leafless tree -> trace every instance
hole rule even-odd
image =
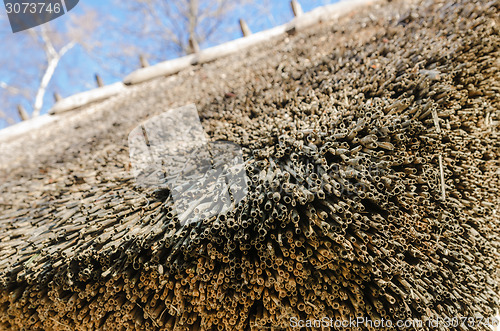
[[[286,22],[293,18],[289,0],[184,0],[114,0],[114,4],[121,9],[121,13],[127,17],[125,21],[119,16],[111,16],[106,20],[110,25],[106,30],[108,34],[108,39],[104,48],[101,53],[106,54],[106,58],[113,58],[115,62],[110,66],[96,58],[102,67],[107,67],[115,76],[120,77],[136,68],[139,63],[139,54],[144,56],[153,63],[196,52],[198,48],[210,47],[233,39],[239,27],[238,22],[242,17],[254,33]],[[327,3],[335,2],[337,0],[301,0],[306,4],[305,8],[310,8]]]
[[[76,41],[71,39],[56,51],[56,49],[53,42],[50,37],[45,26],[42,26],[38,31],[34,30],[29,30],[35,39],[39,39],[42,41],[42,45],[45,52],[47,64],[36,93],[33,109],[32,116],[35,117],[39,116],[40,111],[43,105],[43,101],[48,85],[54,74],[55,70],[58,65],[60,60],[69,50],[75,46]]]
[[[2,68],[2,76],[9,78],[0,81],[0,100],[3,106],[14,109],[13,101],[29,104],[31,108],[31,117],[37,117],[42,109],[49,85],[62,58],[77,44],[87,47],[91,44],[88,39],[96,27],[95,20],[96,13],[92,11],[87,11],[80,16],[69,15],[69,20],[67,24],[62,26],[54,22],[50,22],[38,27],[19,33],[13,34],[5,28],[6,22],[3,22],[1,32],[3,36],[3,42],[7,50],[4,54],[0,54],[0,64]],[[3,113],[12,115],[12,111],[4,109]]]
[[[128,11],[132,13],[128,26],[123,27],[128,35],[134,36],[139,41],[133,44],[152,58],[158,57],[164,59],[169,54],[178,56],[196,52],[199,46],[223,39],[223,35],[227,33],[227,27],[236,28],[240,14],[250,2],[249,0],[209,0],[205,1],[195,0],[174,0],[170,1],[156,0],[123,0],[119,3]],[[141,47],[140,40],[149,40],[145,49]]]

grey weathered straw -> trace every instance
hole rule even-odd
[[[350,318],[421,319],[492,316],[498,306],[500,141],[498,133],[499,114],[499,1],[389,2],[331,25],[317,27],[302,34],[178,74],[175,78],[156,80],[134,88],[126,94],[87,109],[84,116],[68,115],[65,128],[54,126],[51,132],[37,132],[37,141],[24,141],[23,151],[15,140],[4,146],[13,152],[2,157],[1,177],[7,179],[0,187],[0,324],[2,328],[40,330],[91,329],[242,330],[290,326],[291,319]],[[203,125],[211,140],[229,140],[243,147],[250,186],[248,196],[230,213],[181,226],[167,190],[137,189],[130,174],[126,136],[144,118],[192,101],[198,105]]]

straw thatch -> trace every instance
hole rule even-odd
[[[493,316],[498,305],[499,225],[499,66],[498,1],[449,1],[385,2],[339,20],[239,54],[131,88],[116,97],[64,116],[27,136],[2,142],[0,200],[0,325],[5,329],[53,330],[96,329],[237,330],[290,327],[299,320],[366,318],[391,320],[451,318]],[[246,171],[250,180],[248,197],[228,213],[181,226],[167,189],[137,188],[130,170],[126,135],[140,122],[164,111],[192,102],[198,106],[202,123],[211,140],[227,140],[241,145],[247,162]],[[487,329],[486,324],[474,325],[473,329]]]

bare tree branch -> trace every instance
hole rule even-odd
[[[9,71],[4,70],[9,80],[0,82],[0,90],[5,90],[0,96],[3,104],[10,108],[16,104],[31,104],[31,117],[38,117],[44,106],[44,100],[62,58],[78,44],[84,46],[86,50],[91,49],[92,43],[88,42],[96,26],[96,12],[89,10],[80,16],[70,16],[70,20],[66,22],[66,26],[61,25],[51,22],[36,28],[30,29],[23,33],[12,36],[7,36],[18,53],[9,53],[3,60],[6,64],[5,68],[12,68],[12,77]],[[27,66],[19,66],[19,59],[26,59]],[[15,65],[11,64],[13,58],[17,58]],[[30,54],[29,58],[24,54]],[[12,100],[16,100],[14,104]]]
[[[11,86],[6,83],[2,81],[0,81],[0,88],[6,89],[8,91],[13,94],[21,94],[22,92],[22,90]]]
[[[151,44],[158,45],[155,51],[161,54],[160,49],[163,48],[180,51],[179,55],[194,52],[197,44],[201,45],[207,42],[218,32],[218,28],[228,22],[237,22],[237,17],[233,16],[235,11],[251,1],[247,0],[208,0],[204,1],[194,0],[173,0],[169,1],[157,0],[124,0],[119,3],[132,12],[142,11],[146,17],[129,22],[133,28],[128,29],[139,41],[148,40],[158,40],[146,46],[151,49]],[[151,33],[151,21],[160,29],[159,33]],[[155,54],[148,54],[148,58],[155,58]],[[160,58],[165,59],[165,54]],[[144,49],[141,53],[147,53]],[[238,25],[234,24],[235,30]]]
[[[40,37],[41,37],[43,41],[43,45],[46,52],[48,58],[54,58],[58,55],[50,39],[47,35],[46,26],[42,25],[40,29]]]
[[[46,59],[48,60],[48,64],[43,75],[39,86],[36,95],[32,115],[32,117],[38,117],[43,106],[43,102],[44,96],[46,92],[47,87],[54,74],[55,70],[58,65],[60,60],[69,50],[75,46],[75,41],[71,41],[66,45],[58,52],[56,52],[50,40],[47,36],[46,33],[42,33],[43,39],[46,44],[46,48],[49,49],[48,53],[53,57]]]

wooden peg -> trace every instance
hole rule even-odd
[[[291,3],[292,10],[295,17],[298,17],[302,15],[303,13],[302,7],[301,7],[300,3],[296,0],[292,0]]]
[[[54,97],[54,101],[57,102],[61,100],[62,100],[62,99],[61,95],[57,92],[54,92],[53,97]]]
[[[102,87],[104,86],[103,82],[101,78],[98,74],[95,74],[95,79],[98,87]]]
[[[199,51],[199,47],[198,43],[194,38],[190,37],[189,42],[189,53],[191,54],[198,53]]]
[[[17,107],[18,113],[22,121],[24,121],[29,120],[29,116],[28,114],[22,105],[18,105]]]
[[[244,37],[246,37],[252,34],[252,33],[246,22],[242,19],[239,19],[239,22],[242,33]]]
[[[145,56],[141,54],[139,57],[141,66],[142,68],[149,67],[150,65]]]

